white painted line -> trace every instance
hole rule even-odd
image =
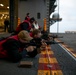
[[[65,50],[76,62],[76,58],[67,50],[60,44],[58,44],[59,46],[63,48],[63,50]]]
[[[48,61],[51,62],[48,50],[48,48],[46,46],[46,50],[48,57]]]

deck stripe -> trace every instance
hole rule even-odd
[[[63,75],[62,70],[61,72],[60,66],[59,66],[57,61],[55,57],[54,58],[54,54],[50,47],[51,46],[46,46],[46,50],[41,51],[41,54],[39,60],[38,73],[38,75]]]
[[[38,75],[63,75],[61,71],[62,70],[51,70],[53,71],[47,70],[38,70]]]
[[[73,60],[76,60],[76,51],[69,47],[68,45],[64,44],[59,44],[62,48],[67,50],[71,55],[69,56],[71,56],[75,59]],[[57,42],[62,42],[60,40],[56,39]]]
[[[50,71],[48,70],[38,70],[38,75],[50,75]]]
[[[38,70],[60,70],[60,65],[59,67],[58,63],[46,64],[48,63],[40,63],[38,67]],[[52,67],[47,66],[50,65]]]
[[[48,58],[39,58],[39,63],[44,63],[42,62],[47,63],[48,63]],[[58,63],[56,59],[54,58],[50,58],[50,63]]]
[[[53,51],[48,51],[48,54],[54,54]],[[41,54],[46,54],[46,51],[42,51]]]
[[[46,58],[47,56],[47,54],[41,54],[40,57],[42,58]],[[53,54],[49,54],[50,57],[53,58],[54,58],[54,55]]]

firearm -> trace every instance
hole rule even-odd
[[[54,40],[55,38],[63,38],[63,36],[54,35],[54,34],[48,34],[48,32],[44,32],[42,33],[42,39],[47,40],[45,41],[48,46],[49,44],[59,44],[59,43],[64,43],[64,42],[57,42]],[[52,38],[51,40],[48,40],[51,37]],[[47,41],[47,42],[46,41]]]
[[[48,34],[48,32],[44,32],[43,34],[42,32],[42,39],[47,40],[48,40],[49,37],[51,37],[54,42],[55,37],[56,38],[63,38],[63,36],[60,36],[52,34]]]
[[[38,39],[33,39],[28,43],[26,43],[27,46],[25,47],[32,46],[37,46],[35,47],[40,48],[41,44],[41,38],[36,38]]]
[[[55,38],[63,38],[63,36],[54,35],[50,35],[48,36],[53,38],[53,42]]]
[[[31,42],[27,43],[26,42],[26,47],[31,46],[36,46],[36,44],[34,43],[29,43]]]
[[[51,41],[47,41],[46,43],[47,45],[56,44],[63,43],[65,42],[61,42]]]

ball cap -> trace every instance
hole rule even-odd
[[[32,38],[27,31],[23,30],[19,32],[18,37],[23,40],[28,41],[32,40]]]

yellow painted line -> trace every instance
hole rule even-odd
[[[41,54],[47,54],[46,51],[45,49],[45,51],[41,51]],[[53,51],[48,51],[48,54],[54,54]]]
[[[71,53],[71,55],[75,57],[76,59],[76,53],[71,52],[75,50],[69,47],[67,47],[69,46],[65,44],[61,44],[67,51]],[[56,39],[57,43],[59,40]]]
[[[63,75],[62,71],[60,70],[38,70],[38,75]]]
[[[51,70],[51,75],[63,75],[62,71],[60,70]]]
[[[50,75],[50,70],[38,70],[38,75]]]
[[[75,51],[71,48],[68,48],[70,52],[71,51]]]
[[[54,54],[50,47],[49,46],[45,48],[47,49],[43,51],[41,51],[41,54],[46,54],[48,55],[44,58],[40,57],[42,58],[39,58],[39,63],[47,64],[47,63],[51,64],[58,63],[56,59],[57,58],[52,57],[51,59],[50,54]],[[52,70],[48,69],[50,70],[38,70],[38,74],[36,75],[63,75],[62,71],[60,70],[54,70],[50,69]]]
[[[49,46],[47,46],[48,50],[51,50],[51,47]]]
[[[62,45],[65,49],[71,53],[74,57],[76,57],[76,53],[71,52],[74,51],[71,47],[71,49],[66,47],[65,45]]]
[[[73,53],[71,52],[74,57],[76,57],[76,53]]]
[[[48,61],[49,63],[48,58],[39,58],[39,63],[48,63]],[[58,63],[56,59],[57,58],[50,58],[50,63]]]

